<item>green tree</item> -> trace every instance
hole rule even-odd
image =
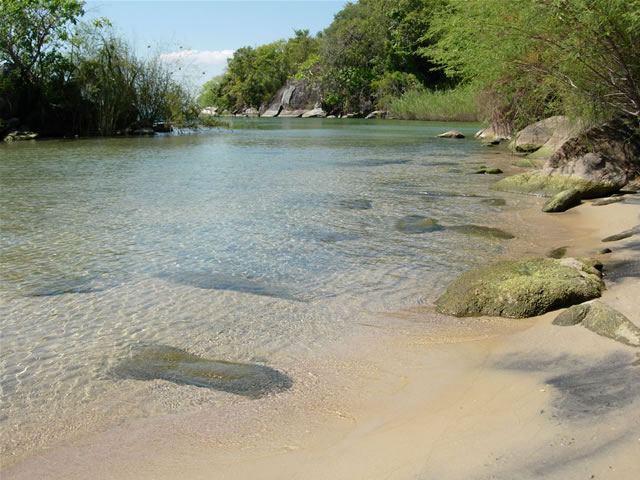
[[[64,52],[68,45],[69,29],[83,13],[83,2],[74,0],[0,0],[0,69],[2,76],[0,83],[0,96],[5,99],[5,114],[18,116],[34,128],[38,128],[47,123],[56,126],[63,113],[60,106],[66,102],[65,98],[72,94],[67,87],[67,76],[69,72],[69,64]]]
[[[479,85],[484,91],[489,117],[495,123],[503,122],[505,129],[517,127],[551,113],[573,113],[578,116],[593,115],[595,120],[603,120],[615,114],[633,116],[638,123],[640,112],[640,0],[513,0],[507,3],[497,0],[450,0],[448,7],[440,11],[429,33],[429,39],[438,39],[434,47],[423,49],[423,53],[441,64],[448,74]]]
[[[78,18],[84,14],[83,6],[85,2],[74,0],[0,0],[0,63],[11,72],[18,76],[18,80],[27,84],[34,84],[44,79],[63,57],[60,51],[69,37],[68,25],[76,23]]]

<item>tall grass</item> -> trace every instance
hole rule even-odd
[[[400,119],[439,121],[481,121],[481,115],[476,91],[467,87],[448,90],[413,90],[406,93],[401,97],[396,99],[391,102],[389,109],[393,116]]]

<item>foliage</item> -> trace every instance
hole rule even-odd
[[[441,64],[446,73],[482,87],[489,100],[488,118],[494,121],[501,120],[516,127],[553,113],[573,113],[583,117],[587,112],[600,121],[618,113],[639,118],[640,110],[640,0],[514,0],[508,3],[498,0],[450,0],[448,6],[439,12],[427,37],[438,42],[434,46],[423,49],[422,53]]]
[[[108,23],[100,22],[91,25],[84,25],[78,31],[74,41],[76,48],[73,53],[73,81],[79,86],[85,110],[84,125],[102,135],[112,135],[127,128],[152,126],[154,122],[167,121],[183,126],[187,124],[198,117],[199,108],[186,89],[174,81],[167,66],[156,58],[148,59],[139,58],[132,54],[132,49],[116,35]]]
[[[264,105],[288,79],[306,80],[321,92],[324,109],[337,113],[366,111],[388,103],[392,96],[397,96],[420,84],[436,85],[446,81],[444,73],[432,71],[434,64],[418,51],[431,41],[423,38],[433,12],[445,0],[361,0],[357,3],[349,3],[338,13],[330,26],[314,38],[310,36],[308,30],[296,30],[293,38],[255,48],[245,47],[238,50],[228,64],[227,70],[222,77],[207,83],[201,92],[200,101],[203,106],[215,105],[222,109],[233,110]]]
[[[199,101],[202,106],[215,105],[224,110],[234,110],[246,107],[254,107],[258,108],[269,101],[281,86],[299,70],[308,64],[308,60],[317,54],[318,41],[309,35],[309,30],[296,30],[294,37],[287,40],[281,40],[257,47],[244,47],[237,50],[232,58],[228,60],[226,72],[221,76],[216,77],[205,84],[200,92]]]
[[[84,2],[75,0],[0,0],[0,65],[3,65],[22,82],[33,85],[43,80],[57,69],[65,65],[61,51],[69,37],[68,29],[70,24],[75,24],[78,18],[84,14],[83,8]]]

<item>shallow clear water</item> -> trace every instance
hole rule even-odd
[[[477,166],[491,163],[497,154],[471,137],[478,126],[455,125],[471,138],[458,141],[435,139],[434,135],[452,127],[420,122],[261,119],[234,121],[234,130],[148,138],[32,142],[0,145],[0,316],[1,328],[0,377],[2,408],[0,430],[5,455],[47,444],[65,433],[103,427],[125,417],[178,411],[205,403],[236,401],[233,395],[176,385],[168,394],[156,381],[153,391],[144,382],[119,379],[112,374],[114,367],[138,344],[171,345],[205,357],[231,361],[260,362],[295,375],[295,365],[337,339],[370,312],[432,302],[455,274],[499,255],[507,240],[471,236],[449,228],[414,235],[396,230],[396,221],[411,214],[432,217],[445,226],[472,224],[493,226],[499,208],[483,201],[492,176],[467,175]]]

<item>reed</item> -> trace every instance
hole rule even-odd
[[[431,90],[423,89],[409,91],[402,96],[392,101],[389,109],[393,116],[400,119],[435,121],[478,121],[482,119],[479,105],[477,101],[477,93],[472,89],[468,87],[446,90]]]

